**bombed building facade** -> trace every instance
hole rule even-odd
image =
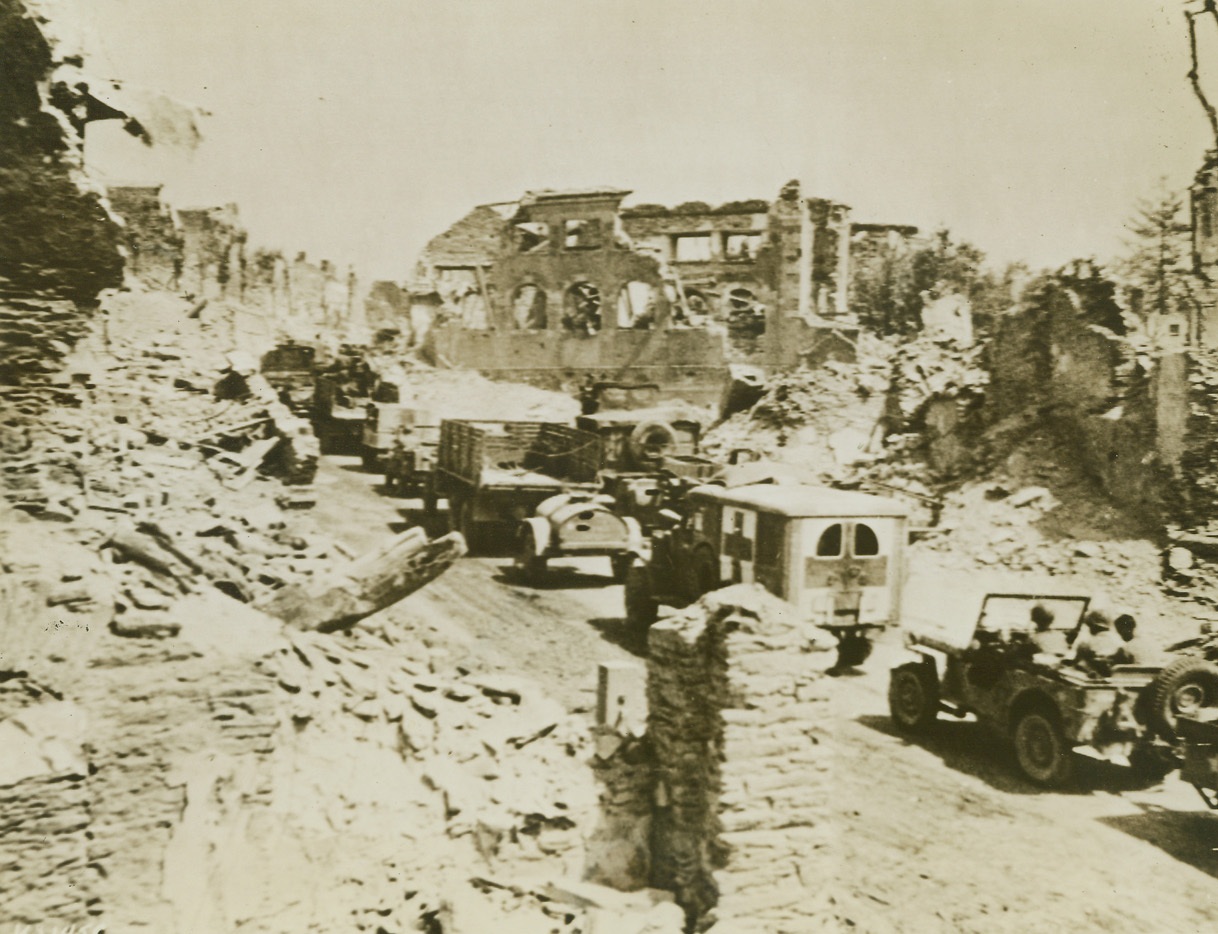
[[[773,202],[751,200],[716,206],[694,201],[671,208],[647,204],[622,208],[629,190],[529,191],[519,201],[480,206],[426,246],[410,288],[412,309],[433,318],[425,346],[439,365],[477,369],[489,375],[556,387],[573,385],[588,377],[651,380],[694,397],[717,393],[728,365],[743,362],[767,369],[853,357],[857,327],[848,307],[850,256],[855,244],[897,230],[910,237],[916,229],[853,224],[848,206],[803,195],[798,182],[790,182]]]

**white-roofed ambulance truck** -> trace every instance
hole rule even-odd
[[[808,622],[832,632],[838,640],[838,666],[859,666],[870,655],[873,633],[899,621],[907,541],[907,510],[898,502],[870,494],[793,484],[758,483],[734,488],[715,485],[697,487],[688,494],[682,516],[653,536],[649,556],[640,556],[626,574],[625,595],[627,624],[644,632],[656,620],[660,604],[682,608],[708,592],[735,583],[756,583],[796,607]]]

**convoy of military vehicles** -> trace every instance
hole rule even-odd
[[[641,636],[657,620],[660,606],[684,607],[728,583],[755,583],[792,605],[808,624],[835,635],[839,670],[864,664],[880,631],[901,624],[909,510],[892,498],[845,490],[759,481],[731,482],[731,466],[704,456],[699,448],[706,412],[665,400],[656,384],[595,383],[581,390],[582,413],[573,423],[447,419],[401,403],[397,386],[348,354],[323,365],[299,346],[279,348],[263,359],[264,374],[295,407],[310,409],[319,434],[332,448],[361,456],[366,469],[383,474],[386,493],[420,499],[428,515],[445,499],[450,528],[463,533],[472,554],[508,554],[523,582],[540,583],[554,558],[604,556],[613,580],[623,582],[625,624]],[[1010,744],[1018,770],[1031,782],[1055,788],[1071,781],[1077,754],[1112,762],[1158,779],[1177,766],[1213,808],[1218,805],[1218,635],[1207,634],[1168,647],[1164,664],[1116,664],[1097,670],[1037,649],[1033,609],[1048,613],[1065,646],[1079,645],[1091,602],[1087,596],[990,593],[967,628],[953,636],[906,630],[908,659],[890,672],[889,705],[894,726],[909,734],[931,729],[939,714],[972,718]],[[306,398],[307,373],[314,376],[312,400]]]

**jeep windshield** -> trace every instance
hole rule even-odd
[[[1030,632],[1036,628],[1032,615],[1033,608],[1038,607],[1052,616],[1049,629],[1072,633],[1078,629],[1090,599],[1084,596],[1039,595],[1029,594],[989,594],[984,598],[976,627],[976,633],[991,633],[1005,636],[1013,632]]]

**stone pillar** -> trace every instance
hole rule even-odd
[[[849,312],[848,297],[850,270],[850,245],[851,231],[850,208],[844,205],[837,205],[833,211],[838,234],[837,250],[836,287],[834,295],[834,312],[839,315],[845,315]]]
[[[798,315],[807,320],[815,310],[813,304],[813,272],[815,241],[815,226],[811,215],[808,200],[800,198],[800,244],[798,258],[799,291],[798,298]]]
[[[671,889],[691,920],[718,919],[722,930],[767,932],[805,929],[821,882],[830,876],[826,849],[828,801],[828,693],[823,672],[832,662],[831,639],[819,639],[788,605],[753,585],[737,585],[708,595],[693,607],[652,627],[649,641],[648,734],[657,768],[656,808],[653,820],[653,884]]]

